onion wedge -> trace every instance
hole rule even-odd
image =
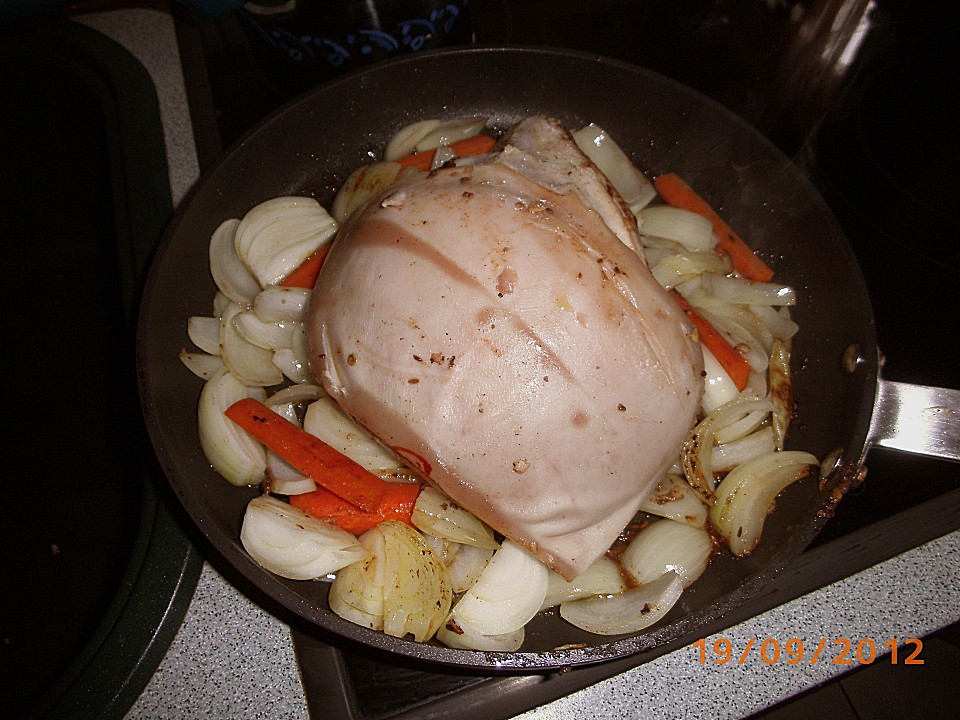
[[[216,229],[211,238],[209,249],[210,272],[219,290],[232,301],[247,305],[252,302],[261,289],[259,283],[237,254],[235,244],[236,231],[241,220],[233,218],[225,221]]]
[[[428,486],[423,489],[417,499],[412,516],[412,521],[415,526],[424,532],[458,543],[490,549],[495,549],[499,547],[490,528],[468,511],[455,504],[452,500],[439,490]]]
[[[188,336],[197,348],[211,355],[220,355],[219,337],[220,331],[220,322],[219,318],[200,316],[190,316],[188,320]]]
[[[389,161],[394,161],[411,154],[415,151],[417,144],[426,136],[441,124],[440,119],[425,119],[405,126],[398,131],[387,144],[384,151],[384,160]]]
[[[242,524],[240,538],[244,547],[254,560],[270,572],[290,579],[305,580],[320,578],[361,560],[366,554],[359,542],[349,533],[331,524],[323,522],[288,504],[270,496],[265,495],[251,500],[247,507]]]
[[[783,450],[785,438],[793,415],[793,396],[790,363],[791,351],[788,343],[775,337],[769,361],[769,377],[770,395],[774,408],[772,416],[772,427],[774,442],[777,450]]]
[[[778,451],[761,456],[735,468],[721,482],[716,491],[716,504],[711,508],[710,519],[715,529],[727,542],[732,553],[741,557],[749,554],[759,542],[765,520],[773,505],[777,495],[792,483],[808,475],[820,462],[810,453],[799,451]]]
[[[369,532],[384,533],[384,634],[401,638],[410,633],[415,641],[422,642],[433,637],[448,615],[453,598],[445,566],[434,554],[420,533],[406,524],[391,520],[382,523]]]
[[[419,533],[408,525],[395,521],[385,521],[365,533],[359,540],[369,554],[363,561],[345,568],[333,582],[329,596],[330,608],[346,619],[399,638],[412,634],[415,641],[422,642],[432,637],[448,616],[452,596],[445,568]]]
[[[294,329],[300,324],[291,322],[265,322],[251,309],[236,313],[233,318],[234,328],[247,341],[259,347],[273,351],[283,348],[291,348]]]
[[[461,627],[451,615],[441,627],[437,634],[437,639],[442,643],[452,648],[474,650],[501,652],[513,652],[519,650],[524,640],[525,632],[523,627],[512,632],[498,635],[482,635]]]
[[[683,587],[687,587],[699,577],[707,567],[713,548],[711,537],[706,530],[670,520],[660,520],[647,526],[633,539],[621,557],[621,565],[640,584],[650,583],[667,572],[673,572],[680,576],[683,582]]]
[[[186,348],[182,348],[178,355],[182,363],[195,375],[203,380],[210,380],[220,369],[224,367],[222,359],[219,355],[212,355],[205,353],[196,353],[188,351]]]
[[[673,572],[668,572],[647,585],[628,590],[618,595],[594,597],[560,604],[560,615],[573,625],[589,632],[604,635],[615,635],[639,632],[661,620],[679,599],[683,589],[683,579]]]
[[[337,223],[315,199],[309,197],[283,196],[262,202],[247,212],[236,228],[235,247],[237,254],[262,287],[279,284],[281,280],[323,245],[330,240],[337,230]]]
[[[453,609],[452,617],[460,627],[481,635],[500,635],[514,632],[522,627],[539,611],[546,593],[547,581],[547,567],[516,543],[507,539],[490,560],[477,582],[463,596]]]
[[[605,556],[602,556],[572,581],[567,581],[560,575],[552,570],[548,572],[548,581],[547,592],[540,609],[552,608],[562,603],[593,596],[618,594],[627,589],[626,583],[616,562]]]
[[[344,413],[332,398],[324,394],[307,407],[303,427],[309,433],[320,439],[370,472],[377,474],[385,470],[393,470],[404,466],[393,452],[385,447],[368,432]]]
[[[681,458],[685,477],[690,485],[698,492],[706,503],[713,505],[716,484],[713,471],[712,458],[716,433],[730,425],[757,411],[770,412],[773,406],[769,401],[748,393],[744,393],[720,407],[701,421],[692,431],[682,449]]]
[[[494,549],[477,547],[470,545],[461,545],[457,553],[447,565],[448,573],[453,591],[457,593],[463,593],[476,583],[494,553]]]
[[[713,225],[710,219],[692,211],[668,205],[657,205],[644,208],[637,213],[638,228],[642,235],[658,237],[678,242],[690,251],[712,251],[717,242],[713,232]]]
[[[700,497],[686,481],[673,474],[668,474],[660,482],[654,492],[640,507],[643,512],[681,522],[696,528],[705,528],[708,514],[708,509]]]
[[[272,285],[263,289],[255,298],[253,302],[253,310],[260,319],[265,322],[279,322],[302,321],[312,292],[304,288],[288,287]]]
[[[592,123],[573,133],[573,138],[580,149],[597,167],[607,178],[635,214],[649,204],[657,194],[653,185],[645,175],[637,168],[626,154],[612,138],[598,125]]]
[[[229,483],[239,486],[258,485],[265,479],[266,456],[264,447],[226,417],[223,412],[235,402],[250,395],[252,391],[226,369],[222,368],[203,386],[198,404],[198,425],[200,444],[208,461]]]
[[[486,126],[487,118],[482,116],[472,116],[442,122],[433,127],[418,140],[415,145],[415,152],[421,152],[450,145],[456,142],[479,134]]]
[[[224,312],[221,320],[220,337],[221,356],[227,368],[246,385],[265,387],[279,384],[283,379],[282,372],[273,364],[273,353],[246,340],[239,332],[232,320],[245,309],[237,303],[231,303]]]

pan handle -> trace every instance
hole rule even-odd
[[[868,437],[868,447],[883,447],[960,462],[960,390],[917,385],[880,379],[878,383],[877,396]]]

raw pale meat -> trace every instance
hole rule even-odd
[[[570,579],[604,553],[679,454],[679,448],[694,419],[702,390],[702,356],[681,311],[651,276],[642,259],[625,245],[636,226],[616,195],[563,131],[539,117],[531,129],[538,143],[523,142],[482,162],[446,169],[393,188],[355,214],[336,239],[317,284],[307,321],[314,372],[341,407],[417,468],[450,497]],[[629,236],[622,243],[602,218],[616,213],[615,227]],[[608,187],[609,203],[597,195],[596,187]],[[519,170],[537,166],[530,178]]]

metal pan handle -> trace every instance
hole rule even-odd
[[[878,383],[877,396],[868,436],[868,447],[882,447],[949,460],[960,462],[960,390],[917,385],[880,379]]]

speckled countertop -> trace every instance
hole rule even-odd
[[[127,714],[127,718],[306,718],[308,714],[288,626],[246,598],[206,564],[190,607],[175,640],[147,688]],[[889,638],[921,637],[958,620],[960,608],[960,531],[955,531],[908,552],[776,608],[722,632],[741,651],[751,638],[772,638],[781,643],[797,637],[808,647],[815,647],[821,638],[873,638],[879,646]],[[660,657],[637,668],[519,716],[528,720],[556,720],[588,717],[597,718],[710,716],[720,718],[744,717],[834,677],[846,669],[826,661],[764,664],[754,654],[752,663],[701,664],[697,649],[688,647]],[[156,83],[166,135],[172,196],[178,203],[199,175],[172,19],[160,10],[129,9],[84,16],[81,21],[119,42],[144,64]]]

